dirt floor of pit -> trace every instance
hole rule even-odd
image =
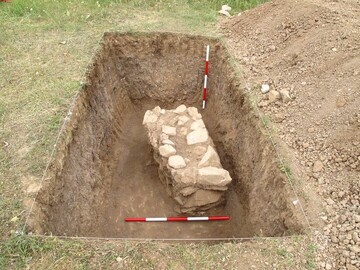
[[[303,232],[304,225],[300,209],[292,204],[295,196],[287,184],[285,176],[281,173],[275,151],[266,135],[257,115],[251,110],[250,101],[243,91],[230,63],[226,49],[217,40],[200,37],[165,33],[139,34],[126,34],[106,33],[102,49],[97,55],[88,75],[88,81],[78,98],[58,149],[57,157],[51,167],[46,181],[39,194],[30,227],[35,231],[60,235],[111,237],[172,238],[190,238],[249,237],[254,235],[277,236]],[[229,171],[233,180],[228,193],[228,202],[225,207],[207,212],[203,215],[230,215],[232,220],[223,222],[180,223],[174,224],[124,223],[123,218],[130,216],[175,216],[173,201],[165,193],[165,188],[161,186],[141,121],[146,109],[151,109],[157,105],[171,110],[182,103],[191,107],[201,105],[201,94],[204,63],[204,47],[210,43],[212,49],[208,88],[210,89],[206,109],[203,113],[203,118],[219,154],[223,167]]]
[[[113,178],[110,189],[103,206],[103,215],[101,218],[106,226],[102,226],[102,234],[111,237],[137,237],[142,238],[151,236],[155,238],[205,238],[217,236],[222,238],[229,237],[237,237],[248,234],[245,222],[241,222],[241,218],[236,218],[244,215],[242,210],[236,203],[238,202],[237,195],[232,188],[228,193],[228,204],[224,207],[219,207],[207,212],[207,214],[214,215],[232,215],[232,220],[222,222],[164,223],[124,223],[124,217],[178,216],[179,214],[174,211],[175,203],[173,199],[169,197],[164,186],[162,185],[158,175],[158,169],[153,159],[153,155],[142,122],[145,110],[136,110],[124,120],[123,128],[127,131],[127,137],[121,139],[116,147],[120,149],[124,149],[114,162],[115,166]]]

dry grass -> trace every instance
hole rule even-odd
[[[78,240],[41,239],[18,235],[22,230],[26,214],[22,205],[23,197],[23,183],[28,179],[39,182],[55,140],[59,125],[65,115],[73,96],[79,91],[87,69],[104,31],[172,31],[199,34],[218,35],[215,26],[217,15],[216,11],[217,1],[210,1],[208,6],[200,5],[198,1],[131,1],[71,1],[55,1],[51,0],[35,1],[12,0],[12,3],[0,3],[0,144],[0,232],[2,244],[0,246],[0,268],[65,269],[214,269],[222,268],[229,269],[262,269],[270,267],[281,269],[302,269],[307,265],[311,265],[312,258],[303,253],[292,252],[286,248],[293,246],[293,251],[306,248],[307,236],[298,240],[291,239],[237,244],[225,243],[217,245],[194,244],[188,245],[179,244],[108,242],[85,242]],[[236,8],[247,7],[262,1],[233,1]]]

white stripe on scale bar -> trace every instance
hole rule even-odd
[[[207,88],[207,75],[205,75],[204,82],[204,88]]]
[[[187,217],[188,221],[206,221],[210,219],[207,217],[188,217],[188,219]]]
[[[210,47],[211,46],[207,45],[206,56],[206,61],[209,61],[209,55]]]
[[[205,105],[206,101],[204,99],[202,102],[202,109],[205,109]]]
[[[160,222],[167,221],[167,218],[165,217],[159,217],[155,218],[146,218],[146,221],[155,222]]]

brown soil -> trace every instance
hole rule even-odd
[[[189,238],[244,237],[257,235],[276,236],[302,232],[304,227],[301,214],[291,202],[294,198],[284,176],[280,171],[274,151],[262,128],[258,116],[251,110],[247,96],[240,87],[229,61],[227,51],[218,40],[192,36],[169,34],[124,34],[106,33],[104,37],[103,44],[95,59],[88,75],[88,81],[78,98],[58,148],[57,157],[50,169],[47,179],[39,194],[29,225],[29,230],[39,233],[59,235],[78,236],[151,238]],[[144,112],[158,105],[171,110],[181,104],[200,108],[204,60],[204,49],[206,44],[211,44],[211,56],[209,80],[209,97],[206,110],[202,112],[204,121],[215,144],[224,168],[230,172],[233,182],[227,194],[227,205],[203,214],[230,215],[232,221],[208,223],[144,223],[132,224],[123,222],[124,217],[139,216],[175,216],[173,200],[167,196],[165,187],[161,185],[142,123]]]
[[[360,245],[358,240],[360,206],[359,202],[360,186],[359,176],[360,166],[360,116],[359,112],[360,98],[360,28],[359,19],[360,13],[359,0],[337,1],[307,0],[302,1],[284,0],[275,0],[230,19],[223,19],[220,26],[227,37],[227,45],[231,54],[237,58],[237,64],[242,71],[246,88],[263,103],[267,98],[260,92],[260,84],[267,83],[275,90],[289,90],[292,100],[288,105],[277,102],[265,105],[259,103],[259,109],[277,123],[279,147],[291,162],[292,170],[297,177],[298,189],[304,188],[304,197],[308,197],[306,211],[315,230],[320,230],[328,240],[326,246],[320,246],[317,261],[319,269],[358,269],[360,265],[355,249]],[[278,114],[283,115],[283,120],[277,121]],[[315,169],[315,163],[322,166]]]

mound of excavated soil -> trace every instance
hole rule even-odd
[[[311,219],[312,224],[323,230],[324,235],[332,240],[327,247],[331,255],[325,252],[319,255],[319,260],[323,260],[321,265],[327,269],[353,269],[360,268],[359,253],[359,238],[360,206],[359,202],[360,186],[360,111],[360,9],[359,1],[354,0],[344,1],[331,1],[309,0],[302,1],[284,0],[276,0],[230,19],[224,19],[221,24],[222,30],[226,35],[230,50],[236,57],[245,79],[248,90],[258,97],[260,109],[271,117],[274,122],[278,122],[280,145],[289,159],[293,161],[292,167],[303,185],[309,199],[309,204],[306,210]],[[292,99],[290,103],[284,104],[278,101],[270,102],[267,96],[260,93],[260,84],[268,83],[273,91],[288,90]],[[311,196],[311,190],[317,191],[319,196]]]
[[[302,232],[303,222],[296,206],[292,203],[294,197],[279,167],[274,150],[262,129],[259,119],[251,110],[248,99],[236,80],[225,49],[217,40],[200,37],[171,34],[121,34],[107,33],[104,37],[103,45],[96,57],[89,73],[87,83],[77,100],[61,143],[58,147],[58,155],[38,196],[30,224],[30,230],[58,235],[116,237],[183,238],[240,237],[258,234],[269,235],[285,235]],[[200,108],[204,60],[204,49],[208,43],[211,47],[211,55],[209,77],[209,97],[206,110],[202,111],[203,120],[214,143],[224,169],[230,172],[232,182],[226,194],[227,204],[208,211],[203,215],[230,215],[231,221],[215,223],[133,224],[123,222],[124,217],[175,216],[174,203],[161,183],[142,121],[146,111],[157,106],[170,110],[182,104]]]

